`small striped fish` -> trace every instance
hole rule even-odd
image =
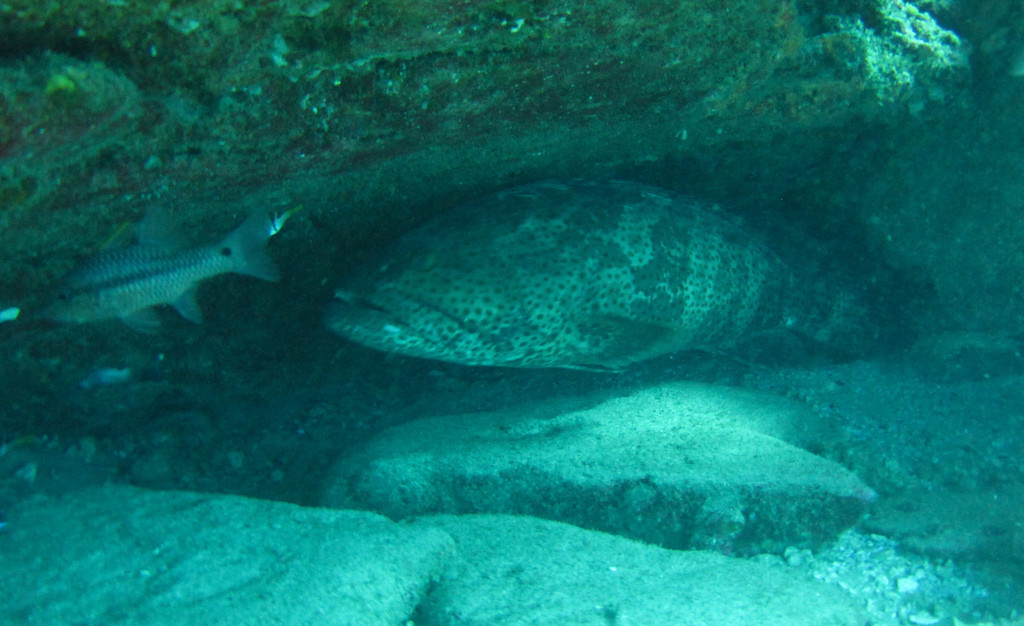
[[[166,218],[158,213],[149,215],[139,226],[139,243],[133,246],[103,251],[73,271],[65,280],[44,315],[59,322],[82,323],[116,318],[143,332],[154,332],[160,325],[152,306],[170,304],[185,318],[197,323],[202,322],[202,313],[195,299],[195,291],[201,281],[225,273],[245,274],[270,281],[277,281],[281,275],[265,249],[266,240],[278,232],[293,210],[278,216],[259,211],[255,213],[217,244],[185,249],[168,243]]]

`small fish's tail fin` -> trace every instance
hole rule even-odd
[[[281,273],[266,251],[266,242],[277,230],[268,213],[258,210],[226,237],[220,244],[221,253],[232,257],[234,261],[233,271],[270,281],[278,281]]]

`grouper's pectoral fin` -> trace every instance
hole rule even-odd
[[[179,313],[184,318],[197,324],[203,323],[203,314],[196,300],[196,288],[192,287],[183,293],[176,299],[170,303]]]
[[[135,331],[150,334],[158,332],[161,325],[159,318],[155,310],[151,308],[144,308],[125,315],[120,318],[123,322]]]
[[[678,329],[668,324],[632,319],[624,316],[608,314],[590,315],[576,324],[580,337],[594,348],[592,353],[583,357],[580,362],[572,366],[578,369],[583,369],[603,371],[619,371],[633,363],[676,351],[685,347],[680,340]]]

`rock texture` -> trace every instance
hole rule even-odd
[[[613,533],[672,548],[712,548],[725,552],[778,550],[794,544],[813,544],[832,537],[858,520],[875,494],[855,476],[840,466],[783,440],[818,446],[828,442],[810,412],[777,397],[700,384],[673,384],[641,390],[586,410],[553,415],[543,408],[520,412],[461,415],[417,420],[385,431],[356,456],[341,460],[328,480],[323,501],[324,506],[368,508],[397,519],[434,513],[511,513],[537,516]]]
[[[455,538],[459,554],[420,610],[427,623],[445,625],[575,624],[601,626],[609,624],[660,624],[687,625],[782,624],[854,625],[866,622],[855,600],[838,589],[815,581],[778,562],[732,559],[708,552],[676,552],[554,522],[521,517],[484,515],[456,517],[430,517],[417,521],[417,527],[442,528]]]
[[[8,510],[7,524],[0,536],[0,619],[6,623],[45,624],[96,623],[197,624],[286,624],[389,625],[404,623],[452,555],[452,539],[438,529],[402,527],[369,513],[306,509],[292,505],[236,497],[177,492],[148,492],[126,486],[85,490],[59,498],[39,497]]]
[[[861,127],[950,96],[966,75],[963,43],[925,11],[907,0],[863,0],[843,6],[806,2],[688,0],[637,4],[620,0],[555,2],[413,3],[404,2],[332,3],[302,0],[246,5],[228,0],[147,4],[44,0],[17,0],[0,6],[0,157],[0,249],[20,260],[42,248],[58,251],[51,267],[19,277],[19,298],[65,268],[71,256],[90,250],[120,221],[154,199],[166,199],[194,222],[233,221],[241,203],[256,207],[303,201],[356,239],[381,230],[397,232],[411,211],[433,211],[450,198],[547,176],[603,175],[667,158],[673,181],[701,183],[714,170],[718,190],[742,183],[771,195],[788,177],[815,162],[850,125]],[[758,162],[758,180],[752,186],[745,165]]]

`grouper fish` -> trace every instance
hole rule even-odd
[[[278,215],[258,210],[217,244],[188,248],[181,246],[166,213],[160,210],[152,210],[139,225],[138,245],[104,250],[72,271],[63,282],[43,315],[60,322],[79,323],[118,318],[140,332],[153,332],[160,327],[153,306],[169,303],[186,319],[200,324],[203,316],[194,296],[200,281],[225,273],[237,273],[272,281],[279,281],[279,271],[265,250],[266,241],[280,230],[284,222],[296,209]]]
[[[402,236],[350,276],[337,291],[324,316],[327,327],[352,341],[380,350],[469,365],[567,368],[615,371],[642,360],[685,349],[713,350],[762,331],[791,329],[844,349],[851,339],[863,340],[863,310],[851,295],[820,284],[793,270],[757,238],[704,203],[665,190],[633,182],[542,182],[501,191],[470,202]]]

